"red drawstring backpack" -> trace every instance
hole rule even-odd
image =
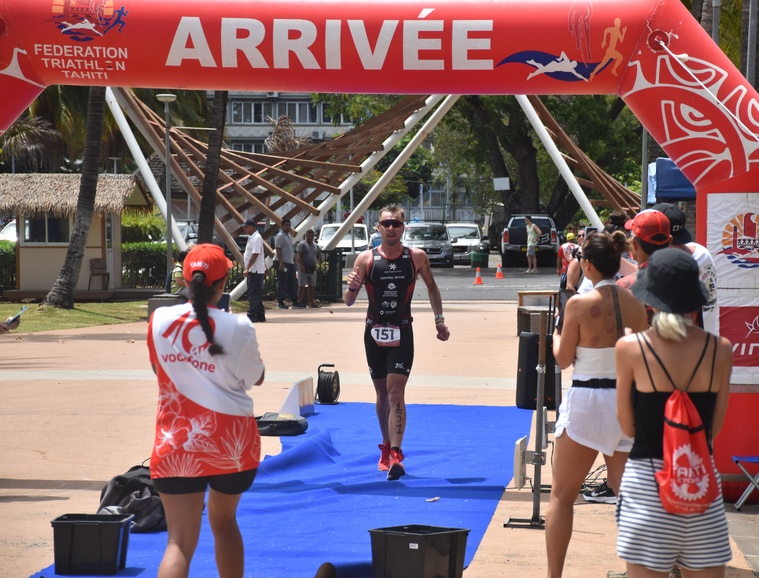
[[[662,505],[667,512],[674,514],[700,514],[705,512],[710,504],[718,497],[719,492],[704,427],[700,415],[686,391],[675,390],[668,399],[665,408],[665,420],[663,440],[663,468],[655,474],[659,487],[659,493]]]
[[[664,414],[663,453],[663,468],[655,473],[661,502],[664,509],[671,514],[700,514],[705,512],[709,506],[720,494],[704,426],[698,411],[687,393],[693,378],[705,355],[709,341],[708,334],[703,351],[689,382],[684,391],[677,388],[664,365],[647,340],[643,338],[675,389],[666,402]],[[712,373],[716,356],[716,338],[712,363]],[[643,358],[648,370],[648,364],[644,353]],[[639,339],[642,354],[643,349]]]

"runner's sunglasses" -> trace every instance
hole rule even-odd
[[[398,228],[402,227],[404,223],[402,221],[395,219],[387,219],[379,222],[380,225],[385,228],[389,228],[392,227],[397,229]]]

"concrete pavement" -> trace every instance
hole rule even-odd
[[[3,470],[0,476],[0,575],[14,577],[28,576],[53,562],[52,519],[64,513],[93,513],[106,480],[150,456],[157,388],[148,364],[144,322],[128,324],[32,334],[16,333],[0,337],[0,437],[3,441]],[[445,302],[445,315],[453,336],[447,343],[437,342],[430,307],[419,301],[414,308],[416,347],[415,363],[408,389],[408,403],[446,403],[466,405],[514,405],[517,362],[516,302]],[[334,363],[341,380],[340,401],[372,402],[374,397],[366,369],[362,341],[364,307],[335,304],[320,309],[267,311],[267,322],[256,327],[268,375],[264,384],[253,391],[256,413],[278,410],[293,381],[310,375],[316,379],[319,364]],[[516,491],[512,484],[506,490],[471,566],[464,573],[465,578],[534,577],[545,576],[544,530],[502,527],[506,517],[530,518],[532,511],[532,493],[527,489]],[[606,576],[607,571],[625,568],[615,554],[614,506],[586,503],[580,498],[575,509],[575,530],[569,553],[565,577]],[[759,541],[758,506],[744,506],[742,513],[730,515],[731,532],[743,546],[734,545],[734,558],[726,575],[731,578],[748,578],[753,575],[749,561],[755,560]],[[552,446],[548,447],[542,482],[550,485]],[[278,438],[264,438],[264,453],[279,452]],[[548,495],[541,495],[541,514],[545,513]]]

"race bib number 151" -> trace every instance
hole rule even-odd
[[[371,331],[372,336],[378,346],[387,347],[395,347],[400,345],[400,328],[393,326],[378,326],[372,328]]]

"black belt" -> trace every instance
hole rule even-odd
[[[616,389],[616,379],[606,378],[595,378],[588,380],[573,380],[572,387],[576,387],[598,389]]]

